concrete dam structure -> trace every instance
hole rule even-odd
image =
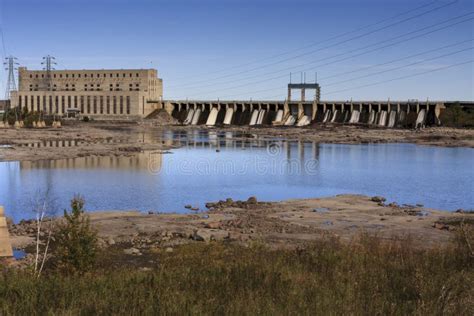
[[[323,123],[366,124],[376,126],[392,128],[419,128],[440,124],[440,113],[446,108],[456,104],[472,107],[474,103],[466,102],[424,101],[426,102],[394,101],[298,101],[293,102],[282,101],[163,101],[163,108],[183,125],[193,125],[220,126],[224,125],[257,126],[267,125],[280,126],[305,126],[315,123]]]
[[[4,210],[3,206],[0,206],[0,257],[11,257],[13,256],[13,252],[9,236],[8,227],[6,218],[4,214]]]

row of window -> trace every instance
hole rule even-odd
[[[19,96],[19,107],[21,108],[25,107],[29,111],[42,111],[50,113],[62,114],[66,113],[66,100],[67,102],[67,109],[79,109],[82,114],[125,114],[129,115],[131,110],[130,96],[115,96],[111,97],[95,96],[55,96],[53,99],[53,96],[45,97],[47,96]]]
[[[68,73],[64,74],[53,74],[52,77],[55,78],[81,78],[82,75],[85,78],[98,78],[102,77],[106,78],[107,76],[111,78],[114,77],[114,74],[110,73],[110,74],[105,73],[89,74],[85,73],[83,74],[79,73],[77,74],[73,73],[71,74]],[[33,77],[33,74],[30,74],[30,78],[34,78],[32,77],[39,78],[50,78],[50,76],[44,73],[40,74],[35,74]],[[115,77],[122,77],[124,78],[128,76],[129,77],[133,77],[133,73],[125,73],[119,74],[121,73],[116,73],[115,72]],[[139,73],[135,73],[135,77],[139,77]]]
[[[96,89],[94,89],[94,84],[85,84],[84,86],[84,90],[87,91],[102,91],[100,83],[95,85]],[[110,84],[109,91],[122,91],[119,84],[116,84],[114,89],[113,84]],[[71,84],[71,88],[68,83],[67,85],[66,83],[64,90],[67,91],[76,91],[75,86],[75,84]],[[133,88],[133,84],[129,84],[129,91],[140,91],[139,86],[139,84],[135,84],[136,88]],[[30,83],[29,90],[30,91],[38,91],[39,89],[38,83],[33,87],[32,83],[31,85]],[[55,83],[52,90],[55,91],[57,90],[57,87]],[[48,91],[50,87],[51,87],[49,83],[48,86]]]

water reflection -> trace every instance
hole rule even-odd
[[[180,148],[167,153],[159,151],[149,151],[128,157],[85,157],[48,161],[26,162],[0,162],[0,204],[5,205],[7,214],[16,220],[32,216],[29,198],[39,190],[50,188],[51,194],[56,198],[59,212],[68,206],[68,202],[74,194],[79,193],[85,196],[88,210],[124,210],[131,209],[182,212],[186,203],[202,207],[206,202],[227,198],[244,199],[254,195],[263,200],[277,200],[326,196],[347,193],[385,196],[390,201],[413,204],[420,203],[428,207],[452,210],[459,208],[469,209],[474,206],[473,187],[474,170],[470,167],[474,157],[474,150],[469,148],[445,148],[427,147],[403,144],[351,145],[321,144],[307,142],[270,140],[240,133],[207,131],[167,131],[132,135],[135,142],[158,143]]]

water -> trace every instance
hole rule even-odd
[[[13,256],[16,260],[20,260],[26,257],[26,252],[23,250],[17,249],[13,249]]]
[[[469,148],[449,148],[418,146],[410,144],[376,144],[346,145],[238,139],[239,134],[207,132],[166,132],[162,134],[137,135],[141,142],[159,142],[184,146],[169,153],[146,152],[134,157],[87,157],[50,161],[28,162],[0,162],[0,205],[5,205],[6,213],[16,221],[33,217],[32,206],[35,196],[49,188],[51,198],[56,202],[56,210],[61,213],[73,195],[79,193],[85,197],[87,210],[124,210],[137,209],[142,211],[185,212],[184,204],[203,208],[206,202],[227,198],[246,199],[250,196],[255,196],[260,200],[282,200],[292,198],[307,198],[329,196],[346,193],[386,196],[388,202],[395,201],[400,204],[422,204],[426,207],[446,210],[473,209],[474,150]]]

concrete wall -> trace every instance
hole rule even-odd
[[[3,206],[0,206],[0,257],[9,257],[13,256],[13,253],[9,236],[8,228],[6,218],[4,214],[4,210]]]

